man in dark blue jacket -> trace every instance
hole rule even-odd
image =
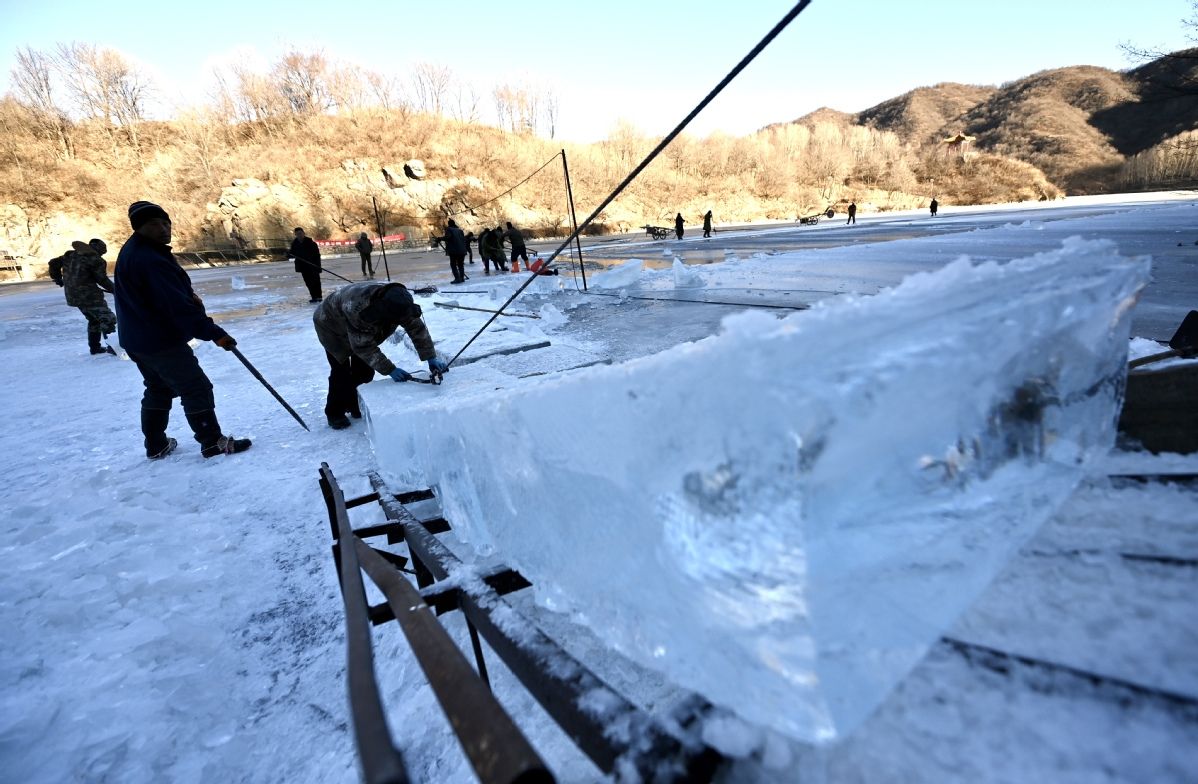
[[[215,413],[213,388],[188,343],[191,339],[209,340],[230,351],[237,343],[207,315],[200,298],[195,294],[189,278],[171,252],[171,222],[167,213],[156,204],[141,200],[129,206],[129,219],[134,232],[118,254],[114,277],[118,340],[142,373],[145,389],[142,400],[141,423],[148,459],[161,459],[174,450],[178,441],[165,435],[174,396],[179,398],[204,458],[244,451],[252,441],[223,435]]]
[[[311,238],[307,236],[302,228],[298,227],[294,229],[294,239],[288,252],[288,258],[294,258],[294,269],[301,274],[310,294],[310,303],[322,302],[322,294],[320,277],[321,269],[321,257],[319,247]]]

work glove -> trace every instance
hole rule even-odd
[[[232,350],[237,344],[236,340],[226,334],[216,339],[214,343],[218,346],[228,351]]]
[[[428,365],[430,372],[438,374],[444,374],[449,371],[449,364],[439,357],[435,357],[428,360]]]
[[[411,375],[401,368],[396,367],[389,375],[392,380],[396,382],[404,382],[412,379]]]

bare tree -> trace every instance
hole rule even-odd
[[[471,85],[459,83],[454,86],[453,95],[453,102],[450,108],[452,117],[460,122],[477,122],[479,118],[478,109],[481,98]]]
[[[448,67],[425,62],[417,64],[412,76],[417,108],[422,111],[439,115],[443,113],[448,92],[453,80],[452,73]]]
[[[78,109],[83,115],[102,119],[116,151],[115,126],[124,128],[139,159],[141,151],[137,125],[144,120],[149,83],[121,54],[111,49],[103,49],[91,44],[74,43],[60,44],[58,48],[57,64]]]
[[[547,133],[550,139],[554,139],[558,122],[560,105],[559,102],[559,97],[554,89],[550,87],[545,90],[542,103],[543,111]]]
[[[305,116],[319,114],[331,108],[332,102],[329,89],[329,64],[322,51],[306,55],[294,50],[285,55],[274,67],[272,74],[276,89],[294,115]]]
[[[75,155],[70,130],[70,123],[65,111],[55,101],[52,78],[53,62],[51,57],[30,47],[18,49],[16,66],[11,70],[13,86],[18,97],[32,112],[41,132],[58,143],[60,157],[68,159]]]

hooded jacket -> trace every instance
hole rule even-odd
[[[104,292],[112,293],[115,289],[112,281],[108,278],[106,261],[86,243],[75,243],[75,250],[65,258],[62,273],[65,297],[67,304],[76,307],[86,307],[105,304]]]
[[[389,375],[396,367],[378,347],[401,326],[407,334],[422,361],[436,357],[435,347],[417,306],[413,307],[412,315],[405,319],[376,321],[364,318],[363,312],[391,288],[398,287],[403,288],[402,284],[371,281],[365,281],[344,286],[327,295],[313,314],[313,320],[318,339],[327,352],[340,363],[347,362],[352,354],[383,375]]]

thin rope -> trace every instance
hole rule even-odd
[[[539,271],[532,273],[527,279],[450,360],[450,366],[498,318],[499,314],[521,294],[543,270],[547,270],[562,251],[650,164],[729,83],[810,4],[811,0],[800,0],[766,35],[648,155],[570,235],[550,256]]]
[[[455,212],[445,213],[445,217],[450,217],[474,211],[511,193],[525,183],[559,157],[562,155],[559,151],[550,159],[522,180],[507,190],[488,200],[473,206],[467,206],[463,209]]]

